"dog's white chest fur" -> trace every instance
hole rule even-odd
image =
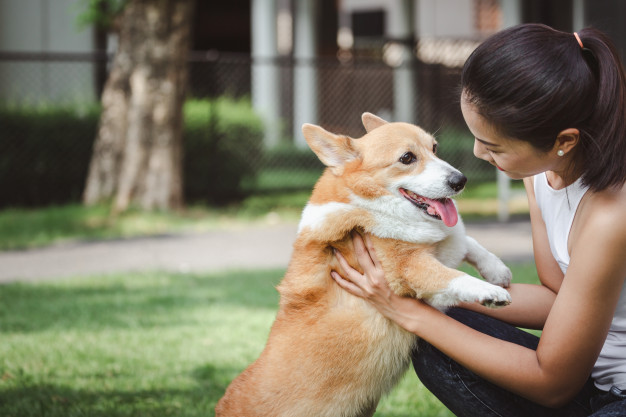
[[[449,228],[437,222],[419,221],[414,214],[406,216],[406,203],[398,204],[398,197],[384,196],[372,201],[354,196],[353,199],[354,203],[345,203],[333,202],[319,205],[308,203],[303,211],[298,230],[300,232],[307,228],[317,230],[324,227],[327,219],[332,215],[350,215],[350,212],[359,208],[364,208],[374,216],[375,225],[369,232],[381,238],[388,238],[417,243],[436,243],[451,235],[459,233],[461,225]]]
[[[374,220],[374,225],[368,232],[378,237],[423,244],[434,244],[439,243],[438,259],[446,266],[456,266],[461,262],[467,250],[465,239],[465,229],[461,220],[453,227],[447,227],[440,222],[427,219],[411,205],[394,196],[390,195],[371,200],[353,196],[351,203],[332,202],[320,205],[308,203],[304,209],[298,229],[298,233],[308,229],[312,231],[320,231],[324,229],[328,219],[332,216],[351,216],[350,212],[360,209],[364,209],[371,214]]]

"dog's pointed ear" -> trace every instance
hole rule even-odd
[[[381,118],[369,112],[362,113],[362,122],[365,128],[368,133],[377,128],[383,125],[389,123]]]
[[[332,169],[333,173],[340,175],[343,171],[345,163],[358,157],[359,153],[352,145],[352,139],[346,136],[333,134],[318,126],[304,123],[302,127],[302,131],[305,139],[310,147],[324,164]]]

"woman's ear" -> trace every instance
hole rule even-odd
[[[578,144],[580,137],[580,133],[578,129],[574,128],[567,128],[559,133],[555,142],[554,149],[555,152],[560,155],[559,151],[563,151],[563,155],[568,153]]]

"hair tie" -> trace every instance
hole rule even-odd
[[[583,44],[578,34],[576,33],[578,32],[575,32],[573,33],[577,41],[581,48],[581,49],[585,49],[584,48]]]
[[[576,39],[581,48],[583,57],[596,76],[598,72],[598,61],[594,53],[589,48],[585,48],[577,32],[573,32]]]

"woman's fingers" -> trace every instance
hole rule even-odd
[[[372,266],[375,267],[375,263],[372,258],[367,246],[362,237],[359,233],[353,231],[352,235],[352,239],[355,250],[355,254],[360,266],[366,271],[370,270]]]
[[[361,277],[361,275],[358,271],[351,267],[349,263],[347,261],[339,251],[335,249],[335,251],[334,249],[335,255],[338,260],[341,267],[348,277],[352,281]]]
[[[370,236],[367,233],[364,238],[359,234],[355,232],[353,235],[353,240],[358,261],[364,271],[364,275],[368,278],[368,283],[374,287],[382,287],[384,282],[384,273],[381,265],[376,255],[372,240]]]
[[[368,253],[374,265],[377,269],[382,269],[382,267],[378,258],[377,259],[376,251],[374,246],[370,235],[366,233],[365,238],[365,244],[367,248]]]
[[[364,294],[360,287],[349,281],[344,279],[342,276],[335,271],[331,271],[332,278],[336,281],[338,285],[354,295],[364,297]]]

